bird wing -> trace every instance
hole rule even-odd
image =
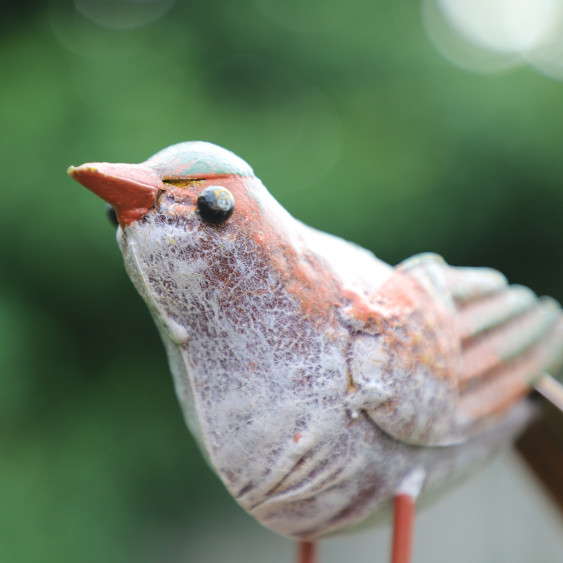
[[[385,431],[400,440],[418,445],[448,445],[462,442],[492,426],[526,395],[543,372],[557,368],[563,361],[563,316],[557,302],[549,298],[537,298],[531,290],[520,286],[510,286],[499,272],[486,268],[458,268],[447,265],[438,255],[424,254],[402,262],[369,300],[369,305],[351,302],[343,311],[355,329],[351,358],[352,383],[349,400],[351,407],[363,410]]]
[[[473,432],[490,426],[524,396],[528,394],[544,373],[557,370],[563,361],[563,317],[560,306],[554,299],[547,297],[538,298],[529,288],[516,285],[508,285],[504,279],[493,284],[494,275],[500,275],[493,270],[474,268],[461,268],[445,267],[444,272],[445,283],[455,306],[455,317],[460,343],[459,397],[458,402],[460,416],[467,420]]]

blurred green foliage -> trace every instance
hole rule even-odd
[[[201,459],[180,418],[160,341],[146,310],[126,277],[102,203],[64,175],[68,165],[91,160],[138,162],[169,144],[198,138],[224,145],[246,159],[280,202],[301,220],[366,246],[392,264],[420,251],[436,251],[453,264],[486,265],[502,269],[511,280],[563,300],[562,213],[563,85],[528,69],[492,76],[469,74],[452,66],[436,53],[423,32],[417,2],[354,1],[345,3],[334,0],[277,3],[270,0],[179,2],[160,19],[131,29],[112,29],[94,23],[63,1],[13,3],[1,22],[0,95],[1,155],[4,191],[0,251],[0,561],[157,561],[155,538],[179,531],[200,513],[226,502],[226,494]]]

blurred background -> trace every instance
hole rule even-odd
[[[185,427],[174,395],[162,346],[146,309],[126,276],[102,202],[66,176],[66,167],[86,161],[139,162],[165,146],[184,140],[205,139],[229,148],[247,160],[277,199],[294,215],[309,224],[362,244],[392,264],[421,251],[440,252],[451,264],[492,266],[503,271],[510,280],[563,300],[563,241],[561,230],[563,203],[563,3],[559,0],[347,0],[210,0],[204,3],[179,0],[24,0],[3,3],[0,24],[0,160],[4,189],[0,241],[0,562],[143,562],[291,561],[293,543],[263,529],[237,507],[204,463]],[[422,515],[417,526],[415,561],[562,561],[562,522],[514,455],[505,454],[474,480]],[[387,561],[389,529],[323,544],[323,562]]]

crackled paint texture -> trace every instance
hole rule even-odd
[[[418,256],[393,268],[358,246],[310,228],[291,217],[269,193],[242,159],[212,144],[197,142],[171,146],[140,165],[87,164],[70,170],[71,175],[115,206],[121,226],[117,236],[129,275],[150,309],[166,347],[178,397],[188,424],[208,460],[236,500],[268,528],[291,537],[313,539],[385,516],[394,496],[414,470],[423,477],[423,500],[484,461],[517,434],[531,414],[525,397],[534,378],[561,361],[563,336],[561,310],[552,299],[538,300],[530,290],[508,286],[503,276],[493,270],[452,268],[435,255]],[[208,225],[197,211],[197,196],[209,184],[229,189],[236,203],[233,215],[221,225]],[[127,192],[138,193],[131,199],[134,212],[127,209]],[[134,172],[122,195],[127,170]]]

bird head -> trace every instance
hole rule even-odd
[[[184,249],[200,246],[203,239],[215,244],[216,253],[235,241],[253,241],[264,251],[286,245],[294,220],[266,189],[246,162],[228,150],[208,142],[194,141],[180,143],[167,147],[140,164],[108,163],[87,163],[77,167],[71,166],[68,170],[69,175],[112,206],[119,224],[118,240],[125,256],[125,245],[142,234],[145,245],[158,238],[156,231],[165,229],[167,239],[173,240],[181,236]]]
[[[68,174],[112,206],[120,226],[117,237],[131,278],[148,303],[156,301],[145,293],[152,288],[168,287],[181,268],[190,279],[197,279],[198,264],[208,277],[214,272],[213,285],[232,284],[256,269],[256,259],[260,260],[263,267],[283,271],[287,269],[287,257],[295,254],[300,225],[269,193],[246,162],[231,152],[211,143],[195,141],[176,144],[162,150],[140,164],[89,163],[69,168]],[[155,282],[158,273],[162,277]],[[220,273],[214,269],[220,266]]]
[[[150,212],[159,212],[162,204],[175,201],[183,206],[180,210],[186,216],[189,205],[201,213],[202,219],[208,223],[217,225],[228,220],[234,209],[234,197],[223,184],[234,187],[239,196],[248,191],[247,180],[255,179],[252,169],[247,163],[229,151],[210,143],[197,141],[176,144],[160,151],[141,164],[87,163],[77,167],[71,166],[68,171],[69,175],[111,205],[115,212],[120,226],[124,228],[141,219]],[[165,205],[168,218],[177,214],[179,219],[182,213],[173,213],[173,207]],[[216,183],[216,190],[208,189],[200,199],[200,193]]]

